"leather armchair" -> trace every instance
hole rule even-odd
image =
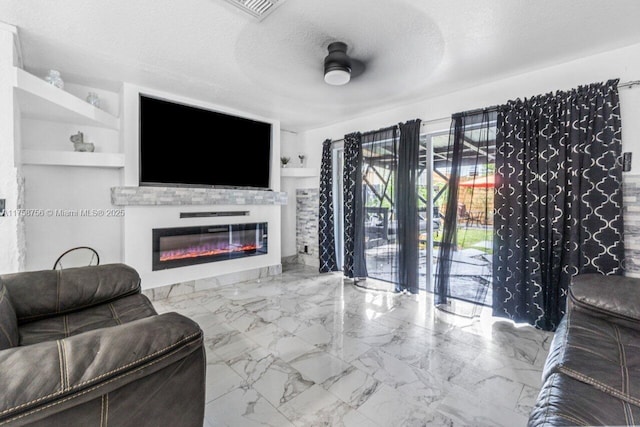
[[[529,419],[529,426],[618,425],[638,425],[640,421],[640,337],[640,279],[618,276],[605,276],[594,274],[586,274],[575,277],[569,288],[567,311],[554,336],[543,373],[543,385]]]
[[[0,425],[69,426],[75,425],[158,426],[203,426],[206,363],[201,329],[194,321],[176,313],[157,314],[149,300],[140,293],[140,279],[136,271],[122,263],[52,271],[27,272],[0,276]]]

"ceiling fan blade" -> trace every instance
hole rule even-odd
[[[366,66],[364,62],[356,59],[351,58],[351,78],[356,78],[362,74],[363,74],[366,68]]]

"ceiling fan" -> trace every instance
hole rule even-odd
[[[337,86],[346,84],[352,79],[362,74],[365,69],[365,65],[362,61],[352,58],[347,55],[347,44],[343,42],[337,41],[329,44],[327,49],[329,53],[324,60],[324,81],[328,84]]]

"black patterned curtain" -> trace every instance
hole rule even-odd
[[[337,271],[335,239],[334,230],[333,188],[332,146],[332,141],[329,139],[323,142],[320,178],[319,211],[319,258],[320,262],[319,269],[320,272],[326,272]]]
[[[365,231],[364,220],[362,176],[362,136],[360,132],[348,134],[344,138],[344,166],[343,177],[344,217],[344,265],[343,270],[346,277],[353,278],[368,277],[365,259],[365,242],[364,235]]]
[[[546,330],[554,330],[564,314],[567,290],[571,277],[581,273],[622,274],[624,254],[621,179],[621,127],[617,79],[604,84],[598,83],[568,91],[538,96],[530,99],[511,101],[499,110],[498,118],[495,207],[493,314],[521,322],[526,322]]]

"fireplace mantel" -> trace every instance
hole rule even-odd
[[[287,193],[263,190],[218,189],[200,188],[166,187],[146,187],[125,186],[111,188],[111,201],[114,206],[152,206],[167,205],[171,206],[192,205],[287,205]]]

